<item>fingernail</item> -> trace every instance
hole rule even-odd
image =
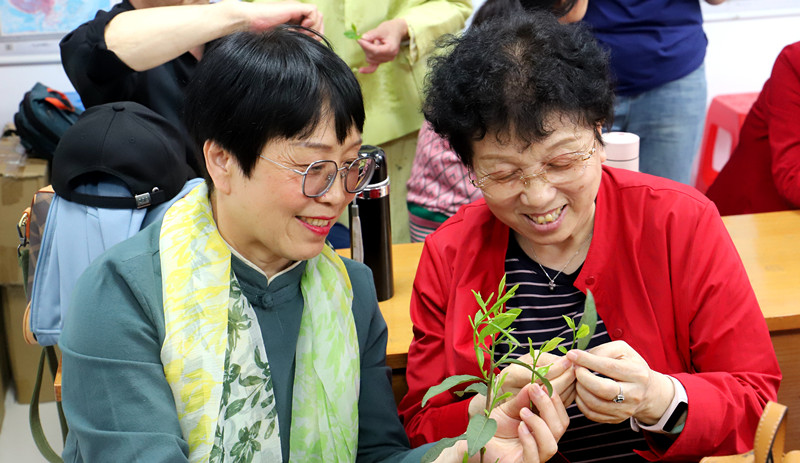
[[[520,415],[524,420],[524,418],[528,418],[534,415],[532,411],[527,408],[522,408],[520,411]]]
[[[567,358],[572,361],[572,360],[576,360],[578,357],[578,353],[573,350],[570,350],[566,355]]]
[[[533,388],[534,395],[538,396],[542,396],[546,394],[545,393],[542,386],[538,385],[539,384],[535,384],[531,387]]]

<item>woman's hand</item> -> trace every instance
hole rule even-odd
[[[280,24],[299,25],[316,31],[323,35],[324,31],[322,15],[315,5],[299,3],[292,1],[269,3],[241,3],[237,5],[247,22],[248,29],[252,31],[261,31],[269,29]],[[319,40],[318,36],[311,34],[306,34],[314,38]],[[237,0],[225,0],[231,2]]]
[[[575,399],[576,395],[574,370],[571,361],[565,357],[555,355],[548,353],[543,353],[539,356],[537,366],[539,367],[551,364],[549,371],[545,376],[551,383],[554,393],[561,397],[565,406],[569,406]],[[511,364],[499,372],[498,378],[506,376],[500,391],[501,395],[507,392],[517,395],[522,388],[531,382],[531,371],[519,365]],[[485,395],[477,395],[471,399],[468,415],[472,416],[483,411],[485,404]],[[533,361],[529,354],[525,354],[517,359],[531,365]],[[541,381],[537,378],[536,383],[541,385]]]
[[[380,64],[392,61],[395,59],[399,52],[402,41],[408,38],[408,27],[406,22],[402,17],[382,22],[376,28],[364,33],[358,43],[364,51],[368,66],[359,69],[359,73],[373,73]]]
[[[670,403],[674,394],[674,386],[668,377],[650,369],[647,363],[633,348],[623,341],[613,341],[586,351],[571,350],[567,356],[575,366],[575,374],[577,382],[577,392],[576,403],[583,414],[592,421],[603,423],[618,423],[634,416],[641,424],[649,425],[658,422]],[[624,396],[624,400],[618,403],[613,400],[618,394]]]
[[[537,463],[547,461],[558,451],[557,442],[567,429],[569,419],[563,403],[557,394],[549,398],[543,387],[535,384],[528,384],[512,399],[504,403],[492,411],[491,417],[497,421],[498,427],[494,437],[486,444],[486,456],[488,461]],[[467,450],[467,442],[464,440],[442,453],[436,463],[453,462],[461,462],[464,454]],[[471,457],[469,461],[476,462],[480,460],[480,453]],[[528,407],[532,404],[539,411],[539,415],[534,414]]]

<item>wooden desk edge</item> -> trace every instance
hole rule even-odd
[[[787,315],[785,316],[775,316],[765,317],[766,322],[770,333],[800,329],[800,315]]]

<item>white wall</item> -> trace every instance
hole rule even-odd
[[[706,59],[706,67],[709,99],[718,94],[749,92],[760,91],[770,74],[774,61],[784,46],[800,40],[800,12],[785,16],[731,19],[718,21],[707,21],[704,26],[709,42]]]

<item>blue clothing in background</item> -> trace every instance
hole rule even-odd
[[[615,104],[614,119],[611,131],[618,131],[636,133],[640,136],[640,156],[639,171],[671,179],[686,184],[691,184],[691,167],[701,141],[705,117],[707,89],[704,64],[685,77],[669,82],[654,89],[634,96],[617,96]]]
[[[699,0],[593,0],[588,3],[588,9],[583,20],[591,26],[595,37],[610,53],[610,62],[616,85],[617,95],[636,95],[685,76],[695,70],[703,63],[706,51],[707,39],[702,27],[703,22]]]
[[[698,150],[704,123],[706,106],[706,79],[703,65],[708,41],[703,30],[703,20],[699,0],[591,0],[583,20],[591,26],[594,36],[609,53],[611,69],[616,88],[615,112],[612,130],[635,133],[640,137],[639,154],[641,172],[668,178],[686,184],[691,184],[693,162]]]

